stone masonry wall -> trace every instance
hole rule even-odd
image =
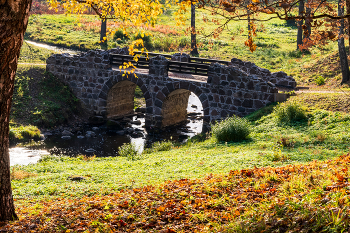
[[[150,67],[149,74],[138,74],[122,75],[125,73],[112,69],[109,62],[109,52],[98,50],[88,52],[80,55],[58,54],[51,56],[47,61],[47,70],[67,84],[68,84],[78,98],[85,104],[85,108],[91,112],[91,114],[107,116],[108,108],[108,95],[111,95],[110,91],[114,85],[122,81],[127,80],[139,86],[142,91],[146,101],[146,126],[151,127],[162,127],[162,122],[170,122],[165,119],[168,106],[177,106],[175,102],[177,98],[170,98],[175,91],[180,89],[187,90],[176,93],[182,93],[187,96],[189,91],[198,96],[202,104],[204,113],[204,121],[208,123],[217,120],[234,115],[244,116],[274,101],[274,96],[277,90],[274,84],[254,75],[250,75],[235,66],[225,66],[217,64],[210,65],[208,82],[195,80],[179,79],[168,77],[166,68],[168,60],[161,56],[150,58]],[[177,114],[171,113],[167,116],[175,116]],[[174,103],[168,102],[174,99]]]
[[[268,81],[275,84],[293,88],[295,88],[297,84],[294,78],[281,71],[272,73],[267,69],[262,68],[257,66],[253,63],[249,62],[245,62],[241,60],[236,58],[232,58],[231,60],[231,64],[242,70],[244,72],[249,75],[254,75],[259,77],[266,81]]]
[[[187,109],[189,97],[191,93],[190,91],[182,89],[179,89],[174,91],[167,96],[163,102],[162,107],[162,126],[167,126],[174,125],[176,124],[187,120]]]

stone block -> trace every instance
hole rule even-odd
[[[163,101],[166,97],[161,91],[158,91],[157,95],[156,96],[159,100]]]
[[[214,110],[212,110],[210,115],[213,116],[218,116],[219,114],[215,108]]]
[[[238,112],[242,112],[241,113],[245,112],[245,108],[243,107],[238,107]]]
[[[252,108],[253,106],[253,100],[249,99],[245,99],[242,104],[242,106],[248,108]]]

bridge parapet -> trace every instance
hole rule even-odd
[[[161,77],[168,77],[168,67],[169,61],[163,56],[158,56],[150,58],[149,63],[149,75],[155,76],[160,78]]]

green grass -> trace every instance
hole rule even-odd
[[[53,15],[31,15],[29,21],[27,30],[25,34],[25,39],[43,42],[50,44],[64,47],[74,49],[84,50],[95,49],[99,48],[99,32],[92,31],[86,30],[79,30],[80,27],[78,25],[79,22],[77,16]],[[97,20],[97,17],[89,15],[90,16],[81,16],[80,19],[89,22]]]
[[[345,154],[349,151],[350,125],[350,115],[322,110],[315,110],[308,113],[308,121],[285,125],[281,125],[273,113],[263,116],[258,120],[252,122],[253,126],[249,141],[230,143],[218,143],[212,138],[202,142],[192,143],[165,151],[147,154],[143,154],[135,160],[124,157],[95,158],[89,159],[83,156],[78,158],[60,157],[45,157],[37,164],[19,167],[19,169],[37,175],[25,179],[12,181],[15,198],[25,198],[29,196],[35,199],[63,196],[71,196],[79,198],[85,195],[107,194],[117,190],[144,186],[150,184],[158,184],[167,180],[187,178],[198,178],[210,173],[226,173],[231,170],[270,166],[275,167],[281,166],[286,164],[305,163],[315,160],[324,160]],[[82,176],[87,178],[79,182],[69,180],[68,177],[73,175]]]
[[[21,50],[19,60],[18,62],[21,63],[37,63],[46,64],[46,61],[48,57],[55,53],[55,52],[29,44],[25,42],[24,42],[21,48]]]
[[[31,139],[38,140],[40,139],[40,130],[35,126],[29,125],[25,126],[16,124],[11,122],[10,124],[9,139],[11,143],[13,143],[23,141],[27,141]]]

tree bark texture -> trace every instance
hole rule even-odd
[[[24,33],[27,27],[30,9],[32,0],[0,0],[0,221],[4,221],[17,219],[14,206],[11,187],[9,152],[9,120],[10,110],[14,86],[14,82],[17,66],[18,59],[23,41]]]
[[[251,35],[252,37],[251,32],[251,27],[250,14],[250,10],[247,10],[247,15],[248,29],[248,40],[251,39]]]
[[[297,34],[297,49],[301,49],[300,48],[299,46],[303,44],[303,31],[302,27],[303,23],[303,20],[301,20],[297,22],[298,29]],[[299,16],[302,16],[304,13],[304,0],[300,0],[299,3]]]
[[[102,19],[101,22],[101,26],[100,41],[101,41],[100,43],[101,49],[106,50],[107,50],[107,40],[104,40],[104,37],[106,37],[107,23],[107,19]]]
[[[344,19],[343,19],[341,20],[340,21],[339,32],[338,45],[339,55],[341,68],[342,74],[342,82],[340,83],[345,83],[349,81],[350,72],[349,69],[346,51],[345,46],[344,39],[343,34],[344,36]],[[344,5],[342,4],[342,0],[338,0],[338,16],[343,16],[344,14]]]
[[[199,55],[197,47],[196,36],[196,25],[195,16],[196,10],[195,5],[191,0],[191,50],[190,55],[193,56],[197,56]]]
[[[310,19],[307,18],[311,16],[311,8],[307,6],[306,7],[306,16],[305,25],[307,29],[304,33],[304,38],[309,38],[311,34],[311,24]]]
[[[350,0],[346,0],[346,14],[349,15],[350,13]],[[346,19],[348,20],[348,33],[349,39],[348,37],[349,43],[349,55],[350,53],[350,18]]]

